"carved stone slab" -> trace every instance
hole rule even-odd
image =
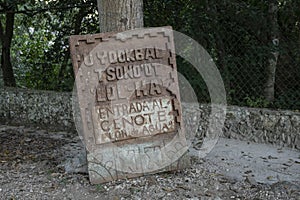
[[[146,174],[181,169],[190,166],[189,157],[185,154],[188,148],[185,136],[178,84],[173,36],[171,27],[163,27],[159,28],[143,29],[119,33],[105,33],[70,37],[70,43],[73,66],[76,77],[76,83],[77,95],[80,112],[78,118],[77,128],[81,133],[88,152],[87,156],[90,181],[94,184],[125,178],[140,176]]]

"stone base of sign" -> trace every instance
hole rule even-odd
[[[91,184],[99,184],[114,181],[121,179],[126,179],[140,177],[146,175],[161,173],[163,172],[178,171],[189,168],[191,165],[190,157],[187,152],[186,152],[182,157],[170,165],[161,169],[154,171],[146,173],[132,173],[119,171],[115,169],[111,168],[111,166],[105,166],[101,163],[97,163],[94,159],[94,155],[89,153],[87,156],[88,162],[88,169],[89,177]]]
[[[175,171],[191,167],[189,155],[187,153],[188,146],[184,139],[180,138],[175,134],[172,135],[158,135],[145,139],[138,138],[134,142],[130,141],[126,142],[126,141],[104,145],[100,148],[88,153],[87,157],[89,177],[92,184],[96,184],[108,182],[121,179],[132,178],[157,173],[169,171]]]

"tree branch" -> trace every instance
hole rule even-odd
[[[30,16],[34,16],[35,15],[43,12],[55,10],[59,11],[64,10],[76,8],[82,8],[95,6],[93,5],[94,1],[89,1],[87,2],[82,4],[70,6],[61,7],[39,8],[35,10],[26,9],[24,10],[10,10],[2,9],[0,10],[0,14],[5,14],[3,13],[9,14],[7,13],[21,14],[25,14]]]

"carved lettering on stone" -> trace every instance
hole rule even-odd
[[[108,33],[83,36],[71,36],[70,42],[73,66],[76,77],[77,94],[80,109],[82,134],[88,151],[88,161],[91,183],[100,183],[123,178],[134,177],[149,173],[153,173],[170,170],[176,170],[183,166],[188,166],[189,161],[185,153],[187,149],[181,110],[172,30],[168,27],[130,31],[122,33]]]

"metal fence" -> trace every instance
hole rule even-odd
[[[231,30],[230,27],[221,27],[223,30],[213,33],[202,34],[207,36],[197,39],[210,54],[214,60],[223,78],[227,94],[227,98],[228,104],[242,106],[281,109],[300,110],[300,37],[296,38],[286,38],[283,33],[280,37],[279,44],[276,50],[279,54],[276,64],[274,91],[274,100],[267,100],[265,91],[267,79],[269,76],[268,65],[270,65],[270,59],[274,50],[272,46],[272,42],[267,39],[263,39],[258,37],[249,30],[244,30],[244,27],[236,27],[235,30]],[[199,75],[195,75],[195,71],[185,71],[186,67],[180,67],[180,59],[179,62],[179,69],[189,80],[197,93],[200,102],[210,102],[209,95],[205,84]],[[212,36],[207,38],[209,34]]]
[[[194,39],[205,48],[214,60],[222,75],[226,88],[228,104],[241,106],[260,107],[296,110],[300,110],[300,31],[299,14],[300,2],[295,0],[287,1],[244,1],[230,0],[218,1],[213,0],[209,1],[144,1],[145,25],[151,27],[156,26],[171,25],[175,30],[186,34]],[[189,80],[197,94],[200,102],[210,102],[209,94],[204,81],[197,75],[197,71],[193,70],[183,61],[179,57],[178,62],[179,71]],[[268,77],[274,77],[274,99],[270,99],[266,94],[266,90],[267,80],[272,80]],[[275,65],[276,69],[274,76],[270,76],[270,57],[274,51],[278,52],[278,59]],[[275,37],[279,41],[274,41]],[[273,43],[279,44],[278,46]]]

